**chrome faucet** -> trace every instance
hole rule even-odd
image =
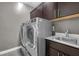
[[[65,31],[65,36],[68,37],[69,37],[69,35],[68,31],[69,33],[68,28],[66,32]]]

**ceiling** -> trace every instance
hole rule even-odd
[[[33,8],[35,8],[41,3],[43,2],[25,2],[23,3]]]

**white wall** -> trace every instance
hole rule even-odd
[[[19,41],[18,36],[19,32],[21,23],[25,22],[30,19],[30,13],[29,15],[30,9],[30,8],[24,5],[23,6],[21,10],[18,10],[17,7],[18,7],[18,3],[4,2],[5,3],[1,2],[0,3],[0,51],[1,51],[11,48],[16,47],[18,44],[18,39]]]

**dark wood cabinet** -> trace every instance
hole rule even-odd
[[[43,18],[50,20],[56,18],[56,3],[54,2],[46,2],[44,3],[43,4]]]
[[[52,19],[61,17],[70,15],[74,14],[79,13],[79,2],[44,2],[42,3],[38,6],[38,7],[31,11],[30,15],[31,17],[31,19],[37,17],[39,17],[44,18],[49,20]]]
[[[31,19],[36,17],[40,17],[45,19],[49,19],[48,20],[56,18],[56,9],[55,4],[57,3],[53,2],[45,2],[41,3],[38,7],[31,11],[30,15]]]
[[[49,52],[48,50],[48,56],[57,56],[58,55],[58,51],[52,48],[48,48]],[[52,54],[52,52],[53,52],[53,53]]]
[[[56,49],[58,48],[53,47],[53,43],[55,42],[49,40],[46,40],[46,56],[69,56],[69,55],[65,53],[60,50]],[[57,43],[55,43],[55,44],[56,44]]]
[[[59,2],[58,5],[58,10],[57,14],[58,12],[58,17],[66,16],[74,14],[79,13],[79,2]]]
[[[49,56],[79,56],[79,49],[71,46],[59,43],[54,41],[46,40],[46,44],[47,42],[46,47],[47,47],[46,50],[46,55]]]
[[[43,11],[43,5],[42,4],[44,3],[41,3],[38,7],[31,11],[30,15],[31,19],[36,17],[40,17],[43,18],[42,9]]]
[[[68,55],[54,48],[52,48],[49,46],[47,54],[47,56],[66,56]]]

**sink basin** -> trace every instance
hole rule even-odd
[[[77,46],[77,39],[68,37],[57,37],[54,39],[66,42],[73,44],[76,44]]]

